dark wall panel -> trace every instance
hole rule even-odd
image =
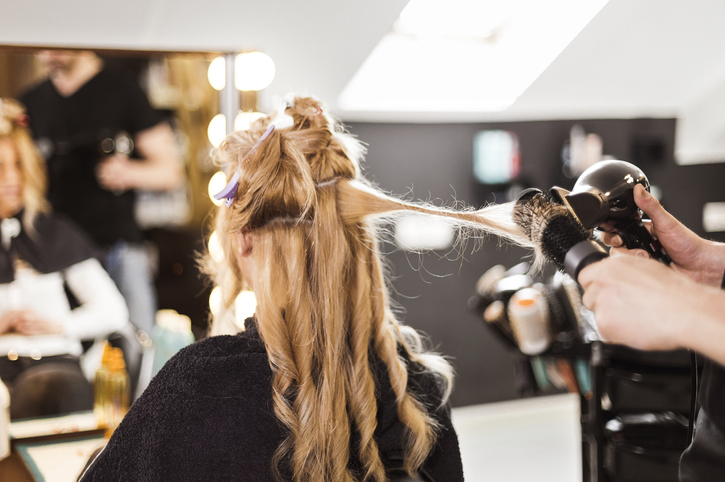
[[[478,130],[500,128],[515,131],[519,138],[522,157],[521,181],[544,190],[556,184],[570,189],[575,180],[566,178],[562,172],[561,149],[575,123],[603,137],[604,153],[638,164],[655,184],[663,190],[665,205],[698,234],[702,234],[702,205],[708,201],[725,201],[725,164],[681,167],[672,159],[676,123],[674,119],[548,121],[487,124],[388,124],[356,123],[349,125],[351,132],[368,144],[369,150],[364,169],[366,176],[384,190],[413,199],[423,199],[450,206],[456,201],[478,207],[494,199],[492,190],[475,182],[472,175],[473,136]],[[494,264],[515,265],[527,255],[526,251],[512,246],[499,246],[498,238],[489,238],[477,252],[471,253],[471,242],[463,260],[440,258],[447,253],[406,254],[389,245],[385,246],[394,277],[394,299],[402,308],[401,318],[411,325],[427,333],[438,350],[452,357],[458,376],[452,402],[456,406],[505,400],[517,397],[513,382],[513,365],[511,356],[484,328],[477,316],[468,311],[466,303],[479,276]]]

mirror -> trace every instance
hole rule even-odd
[[[202,52],[125,51],[105,50],[94,50],[103,61],[105,68],[138,83],[152,106],[172,127],[176,146],[183,162],[187,181],[181,189],[169,192],[136,191],[136,219],[157,254],[157,288],[160,308],[171,308],[192,318],[197,339],[205,333],[208,316],[208,292],[198,274],[194,253],[203,250],[202,236],[213,205],[207,193],[208,182],[216,170],[210,155],[212,147],[207,135],[207,127],[220,109],[220,92],[212,87],[207,77],[209,65],[219,54]],[[46,79],[47,75],[37,55],[43,48],[0,46],[0,97],[18,98],[29,89]],[[116,151],[120,147],[117,138]]]

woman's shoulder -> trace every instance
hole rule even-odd
[[[259,338],[242,333],[237,335],[223,335],[204,338],[184,348],[168,361],[152,382],[156,390],[180,392],[205,396],[215,395],[227,397],[236,396],[257,388],[266,393],[271,385],[272,375],[264,345]]]
[[[179,355],[191,358],[206,358],[213,359],[231,357],[241,357],[249,355],[262,354],[266,356],[266,351],[263,343],[259,337],[243,331],[234,335],[218,335],[205,337],[186,347],[179,352]]]
[[[171,369],[178,370],[190,365],[203,365],[209,368],[231,368],[238,365],[242,366],[261,363],[267,364],[267,357],[263,342],[257,337],[248,336],[243,332],[236,335],[223,335],[211,336],[198,340],[179,351],[166,365]]]

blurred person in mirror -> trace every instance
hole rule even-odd
[[[453,375],[449,361],[426,348],[419,333],[397,320],[390,305],[389,292],[378,241],[381,220],[413,211],[455,220],[472,229],[459,231],[464,235],[491,231],[525,239],[512,220],[510,210],[503,214],[494,209],[462,212],[402,201],[386,195],[365,181],[359,169],[365,148],[325,111],[324,105],[311,97],[278,98],[272,115],[257,120],[250,129],[230,134],[219,148],[220,164],[229,175],[227,187],[215,197],[224,201],[216,211],[216,235],[221,254],[208,255],[206,269],[222,295],[224,307],[213,315],[211,336],[182,350],[163,368],[123,420],[104,449],[85,474],[82,481],[224,480],[317,482],[411,480],[433,482],[464,480],[457,436],[451,422],[449,400]],[[241,333],[234,320],[235,301],[245,286],[255,292],[256,314],[245,321]]]
[[[11,391],[11,417],[16,418],[50,415],[91,409],[93,401],[91,386],[83,375],[79,361],[82,351],[81,341],[105,337],[128,324],[128,313],[123,297],[96,257],[99,253],[85,233],[70,220],[52,211],[44,196],[46,184],[45,165],[34,145],[28,127],[28,118],[19,102],[11,99],[0,99],[0,228],[2,242],[0,246],[0,377]],[[72,294],[76,308],[72,309],[66,289]]]
[[[132,323],[139,329],[151,333],[157,306],[150,255],[144,243],[144,235],[135,218],[136,189],[161,191],[180,187],[184,182],[184,171],[170,125],[152,109],[144,93],[137,84],[118,73],[104,69],[104,61],[92,51],[46,50],[36,56],[48,72],[48,79],[26,92],[20,100],[26,105],[37,145],[47,163],[49,180],[48,199],[55,210],[66,214],[76,221],[106,253],[104,264],[127,301]]]
[[[684,482],[725,480],[725,290],[725,244],[702,239],[687,228],[663,208],[658,200],[638,184],[634,192],[636,204],[651,218],[650,230],[658,238],[673,262],[670,268],[650,258],[644,250],[626,250],[619,235],[603,234],[604,242],[613,246],[610,257],[584,268],[579,275],[579,281],[584,288],[583,303],[594,312],[601,335],[606,340],[645,350],[691,349],[706,357],[699,395],[700,406],[695,427],[695,436],[680,460],[680,480]]]

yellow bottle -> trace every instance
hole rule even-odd
[[[120,423],[122,419],[129,409],[130,391],[129,379],[121,349],[117,348],[113,348],[108,361],[106,374],[103,412],[105,417],[106,436],[109,437]]]
[[[101,365],[96,372],[94,379],[94,411],[99,428],[104,428],[106,425],[106,420],[105,409],[106,401],[108,370],[108,363],[111,357],[112,349],[113,349],[108,341],[105,341],[101,361]]]

